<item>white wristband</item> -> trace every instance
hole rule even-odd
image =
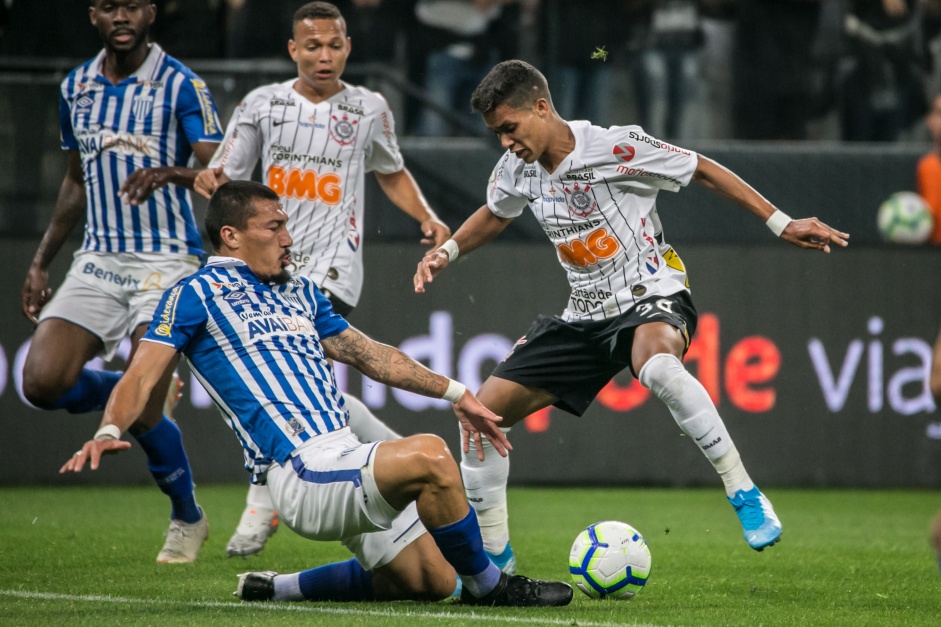
[[[449,239],[436,250],[444,251],[448,255],[449,262],[452,262],[459,257],[459,251],[457,243],[453,239]]]
[[[93,439],[120,439],[121,435],[121,430],[116,426],[111,423],[100,428],[95,434]]]
[[[779,210],[775,210],[775,212],[770,216],[766,222],[766,224],[775,236],[780,237],[787,226],[792,220],[791,217]]]
[[[466,386],[450,378],[448,387],[442,398],[452,403],[457,403],[461,398],[466,390]]]

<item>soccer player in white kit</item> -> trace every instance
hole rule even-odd
[[[529,414],[552,404],[579,416],[614,375],[626,367],[667,406],[680,428],[694,441],[720,474],[749,546],[758,551],[779,541],[782,527],[769,501],[752,482],[724,425],[704,387],[685,369],[681,361],[697,324],[684,264],[664,238],[655,203],[659,190],[676,191],[693,180],[759,216],[776,235],[797,246],[830,252],[830,244],[846,246],[848,236],[814,219],[791,220],[736,175],[706,157],[650,137],[638,126],[602,128],[585,121],[566,122],[555,111],[544,75],[527,63],[513,60],[497,64],[476,89],[471,102],[507,150],[494,169],[487,188],[487,204],[476,211],[443,247],[421,259],[413,282],[417,293],[460,254],[467,254],[495,237],[528,205],[555,248],[572,290],[567,307],[560,317],[540,317],[483,384],[477,398],[504,419],[500,427],[508,428]],[[509,541],[506,504],[507,458],[490,454],[490,444],[465,428],[461,468],[465,486],[479,517],[486,550],[502,561],[514,560]]]
[[[24,365],[23,390],[27,399],[38,407],[80,413],[102,409],[121,373],[93,370],[84,365],[100,352],[109,360],[125,337],[132,337],[131,361],[164,290],[197,268],[203,251],[188,192],[198,171],[186,167],[192,155],[206,164],[223,136],[217,110],[205,84],[189,69],[146,40],[157,9],[149,0],[99,0],[91,3],[90,18],[105,44],[99,55],[73,70],[62,83],[60,97],[61,144],[68,153],[68,171],[62,182],[53,218],[32,261],[22,292],[23,313],[37,325]],[[193,562],[208,533],[206,519],[195,500],[192,474],[178,427],[164,412],[164,402],[175,364],[169,364],[159,388],[131,430],[145,452],[151,474],[172,505],[170,528],[157,562]],[[85,217],[84,240],[62,285],[52,299],[48,281],[48,267],[74,227]]]
[[[393,115],[382,95],[340,80],[352,47],[343,17],[333,4],[317,1],[300,7],[293,16],[293,38],[287,48],[298,69],[298,78],[257,88],[246,96],[231,119],[223,141],[208,168],[196,180],[195,190],[207,197],[225,180],[249,180],[260,158],[265,183],[279,194],[295,228],[291,271],[311,278],[326,294],[337,312],[348,317],[360,298],[363,279],[364,173],[373,171],[384,193],[404,212],[420,223],[424,243],[437,247],[447,240],[451,232],[430,207],[404,164],[396,138]],[[226,547],[229,556],[258,553],[277,526],[277,515],[264,488],[251,486],[241,521]],[[359,400],[348,395],[352,430],[364,441],[398,437]]]
[[[329,301],[307,276],[291,276],[292,255],[288,219],[278,194],[256,181],[232,181],[220,187],[208,204],[206,226],[216,252],[206,266],[165,293],[138,353],[109,401],[99,430],[59,472],[79,472],[87,461],[96,469],[103,454],[131,447],[119,437],[134,420],[163,371],[181,351],[243,446],[247,466],[256,481],[269,484],[272,500],[284,522],[306,539],[343,542],[357,558],[288,575],[264,572],[241,574],[236,594],[245,601],[363,601],[405,599],[436,600],[447,598],[455,588],[455,573],[462,579],[462,602],[477,605],[542,606],[568,605],[573,589],[566,583],[539,581],[503,573],[485,556],[476,517],[462,493],[459,470],[444,441],[434,435],[418,435],[385,442],[363,443],[348,429],[344,397],[336,386],[331,358],[352,366],[377,381],[431,397],[449,400],[462,423],[486,436],[501,454],[506,454],[506,438],[495,424],[500,420],[459,383],[431,371],[397,349],[366,337],[333,311]]]

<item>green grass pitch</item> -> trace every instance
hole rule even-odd
[[[340,545],[309,542],[283,527],[259,557],[227,559],[223,548],[238,519],[244,499],[244,486],[200,486],[196,493],[209,516],[211,534],[196,564],[159,566],[154,560],[166,528],[167,502],[154,488],[0,488],[0,625],[210,625],[265,625],[288,624],[447,626],[494,624],[592,626],[605,625],[781,625],[916,626],[941,624],[941,579],[928,540],[930,522],[941,503],[937,492],[772,490],[768,492],[785,527],[781,543],[759,554],[748,548],[721,489],[564,489],[518,488],[510,490],[511,531],[521,574],[567,580],[567,552],[578,531],[592,522],[614,518],[632,524],[646,536],[653,555],[653,570],[646,588],[630,601],[593,601],[576,591],[575,602],[563,609],[466,608],[445,603],[245,604],[232,597],[237,573],[249,570],[292,572],[349,556]]]

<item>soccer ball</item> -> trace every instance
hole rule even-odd
[[[925,243],[932,233],[934,226],[934,219],[931,211],[924,199],[916,193],[903,191],[893,194],[879,206],[877,217],[877,222],[880,233],[884,240],[894,243],[915,245]]]
[[[569,569],[576,586],[590,598],[630,599],[643,588],[647,581],[651,568],[651,553],[643,536],[629,524],[616,521],[605,521],[593,524],[579,534],[575,540],[570,552]]]

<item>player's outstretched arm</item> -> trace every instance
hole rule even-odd
[[[446,242],[440,247],[426,254],[418,264],[413,281],[414,288],[416,293],[424,293],[426,283],[431,283],[436,275],[461,254],[467,254],[490,241],[500,233],[508,226],[512,219],[497,216],[485,205],[480,208],[465,221],[451,239]]]
[[[736,174],[709,158],[699,155],[699,161],[693,179],[723,198],[743,207],[762,219],[773,232],[784,240],[802,248],[817,249],[829,253],[831,243],[843,247],[848,245],[849,234],[841,232],[814,218],[793,220],[778,209]]]
[[[428,253],[439,247],[450,238],[451,234],[450,228],[440,219],[430,206],[413,177],[407,169],[403,169],[393,173],[375,173],[379,185],[388,198],[402,211],[420,223],[420,228],[423,235],[422,244],[432,246]]]
[[[203,169],[194,168],[169,166],[166,167],[140,168],[131,173],[122,184],[119,190],[119,194],[128,205],[139,205],[145,202],[150,198],[154,191],[169,184],[175,184],[192,190],[197,176]],[[212,142],[198,142],[191,145],[197,160],[202,166],[209,163],[218,145]]]
[[[461,384],[432,371],[397,348],[374,341],[352,326],[340,333],[321,341],[328,357],[352,366],[374,380],[422,395],[451,401],[455,412],[466,430],[477,432],[488,439],[501,456],[506,456],[511,446],[505,435],[497,426],[502,419],[482,405],[476,397]]]
[[[27,274],[21,294],[21,304],[24,315],[33,323],[37,323],[41,308],[51,299],[52,291],[48,286],[48,267],[73,229],[84,218],[87,202],[81,158],[78,151],[73,150],[68,152],[68,168],[59,190],[53,216],[35,253]]]
[[[71,472],[80,472],[88,461],[92,471],[98,468],[102,455],[121,451],[131,447],[131,443],[120,439],[121,434],[128,429],[142,412],[151,393],[161,376],[176,354],[176,350],[171,346],[150,342],[142,341],[130,365],[115,387],[109,399],[98,431],[93,438],[85,443],[60,469],[60,474]]]

